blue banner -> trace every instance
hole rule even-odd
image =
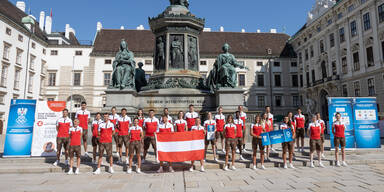
[[[354,122],[356,142],[357,148],[381,148],[380,138],[380,134],[378,114],[376,98],[353,98],[353,106]]]
[[[34,122],[35,118],[36,100],[16,100],[12,99],[11,102],[9,114],[8,118],[8,122],[5,141],[4,148],[4,157],[15,156],[31,156],[31,148]]]
[[[287,142],[289,142],[293,140],[292,136],[292,132],[291,129],[283,129],[285,130],[280,130],[269,132],[263,133],[261,134],[262,138],[262,142],[263,146],[269,145],[272,144],[277,144]]]

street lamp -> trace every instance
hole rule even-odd
[[[28,32],[29,30],[29,35],[27,49],[27,58],[26,62],[25,77],[25,82],[24,89],[23,98],[26,99],[27,91],[27,86],[29,83],[28,75],[29,71],[29,59],[30,45],[30,41],[33,33],[35,22],[33,18],[29,16],[25,16],[27,17],[23,17],[21,21],[27,28]]]
[[[273,94],[272,77],[273,73],[272,72],[272,66],[271,62],[272,58],[272,49],[268,48],[267,50],[268,60],[268,65],[269,75],[270,95],[270,102],[271,106],[270,104],[271,111],[273,111]]]

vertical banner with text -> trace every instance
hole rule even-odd
[[[11,101],[8,119],[8,122],[4,147],[4,157],[30,156],[31,152],[31,147],[33,130],[33,126],[35,118],[36,100],[24,100],[12,99]]]
[[[379,123],[377,105],[376,98],[353,98],[353,104],[354,122],[356,142],[357,148],[379,148],[381,147]]]
[[[32,156],[56,156],[56,138],[57,134],[56,125],[57,120],[62,116],[62,112],[66,106],[66,101],[40,101],[37,103],[36,118],[34,125],[33,139],[32,146]]]

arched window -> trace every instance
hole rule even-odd
[[[81,95],[72,95],[72,98],[70,95],[67,99],[67,108],[71,111],[69,112],[74,112],[80,109],[81,105],[81,102],[86,101],[84,97]]]

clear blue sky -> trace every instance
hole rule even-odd
[[[53,31],[64,31],[66,23],[70,24],[76,31],[76,35],[79,40],[93,40],[96,30],[96,22],[101,21],[104,28],[111,28],[118,29],[122,25],[127,29],[135,29],[138,25],[143,24],[148,30],[148,17],[156,16],[164,10],[169,4],[169,0],[68,0],[25,0],[27,5],[27,11],[31,6],[31,11],[34,16],[38,18],[40,11],[46,11],[47,15],[52,7],[53,13]],[[284,28],[287,34],[292,35],[305,23],[307,13],[311,8],[315,0],[190,0],[190,10],[195,15],[206,19],[206,26],[217,32],[220,26],[224,26],[225,31],[232,31],[239,32],[243,28],[248,32],[254,32],[258,29],[265,32],[272,28],[276,28],[279,32],[283,32]],[[14,3],[18,0],[10,0]]]

